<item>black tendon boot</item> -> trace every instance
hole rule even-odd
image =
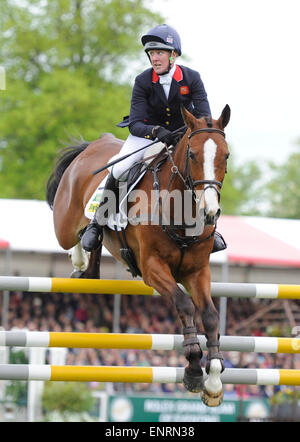
[[[223,250],[227,248],[227,245],[222,235],[216,231],[215,230],[214,239],[213,249],[211,253],[214,253]]]
[[[110,208],[112,208],[115,204],[115,198],[110,198],[106,201],[105,191],[109,190],[115,192],[117,185],[117,180],[113,176],[111,172],[108,177],[104,188],[102,197],[97,210],[94,217],[90,223],[87,227],[81,239],[81,242],[83,249],[89,252],[98,248],[102,241],[103,231],[103,227],[105,224],[102,219],[98,224],[99,216],[104,219],[102,212],[102,207],[105,201],[106,203],[105,212],[109,212]]]

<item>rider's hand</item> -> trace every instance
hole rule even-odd
[[[172,132],[168,130],[161,126],[155,126],[152,131],[153,137],[157,138],[162,142],[166,144],[169,146],[173,144],[173,136]]]

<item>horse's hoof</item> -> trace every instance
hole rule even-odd
[[[216,407],[220,405],[222,403],[224,394],[223,388],[220,392],[216,393],[212,393],[208,392],[206,388],[204,387],[200,394],[201,398],[203,403],[209,407]]]
[[[70,276],[70,278],[84,278],[85,276],[85,272],[83,271],[78,270],[74,270]]]
[[[200,393],[203,389],[204,384],[203,381],[203,376],[201,375],[194,375],[188,374],[185,369],[183,381],[184,386],[189,392],[196,393]]]

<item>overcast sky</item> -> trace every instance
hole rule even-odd
[[[214,119],[219,116],[225,104],[229,103],[232,113],[232,118],[226,131],[228,140],[234,150],[234,155],[239,163],[249,159],[266,160],[273,159],[280,165],[292,151],[296,150],[296,142],[300,137],[300,0],[152,0],[152,7],[167,18],[166,22],[177,30],[181,36],[183,53],[188,56],[189,60],[178,59],[178,63],[184,64],[199,71],[206,89]]]

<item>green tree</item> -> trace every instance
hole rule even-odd
[[[84,420],[84,416],[83,413],[88,413],[92,408],[95,402],[91,392],[85,383],[79,382],[46,382],[44,388],[42,396],[42,404],[45,415],[45,420],[51,420],[51,413],[58,413],[63,420],[70,420],[71,415],[75,413],[77,417],[77,421]]]
[[[300,149],[290,155],[285,163],[280,165],[270,162],[269,166],[273,176],[266,186],[266,193],[265,198],[269,205],[268,215],[272,217],[298,219],[300,218],[300,177],[299,173],[300,167]],[[300,141],[299,143],[298,142],[300,148]]]
[[[153,25],[163,20],[160,16],[150,11],[145,0],[24,0],[20,3],[13,0],[1,0],[0,5],[0,64],[6,68],[7,90],[0,92],[0,197],[44,199],[46,182],[52,170],[54,158],[59,150],[70,142],[70,136],[88,141],[96,139],[104,132],[113,132],[117,137],[125,139],[129,130],[117,128],[116,124],[129,112],[132,79],[145,64],[145,57],[141,49],[140,35]],[[256,193],[253,198],[254,185],[259,175],[258,168],[252,163],[237,168],[233,154],[229,161],[229,172],[226,178],[221,200],[224,213],[239,214],[255,212]]]
[[[228,160],[228,168],[221,194],[221,201],[222,213],[234,215],[256,215],[260,213],[260,190],[259,186],[261,175],[261,171],[254,161],[247,162],[242,165],[238,165],[234,157],[234,153],[230,147],[231,154]]]
[[[159,17],[144,6],[145,0],[104,0],[100,2],[91,0],[25,0],[21,2],[2,0],[0,6],[0,64],[6,68],[7,89],[0,92],[1,117],[0,122],[0,197],[45,199],[45,182],[51,172],[56,154],[66,143],[70,144],[69,137],[82,138],[88,141],[96,139],[104,132],[111,132],[123,139],[129,133],[116,127],[116,125],[129,111],[131,88],[128,78],[135,75],[133,65],[137,66],[138,56],[141,52],[139,37],[147,28],[160,21]]]
[[[119,83],[125,80],[124,71],[128,71],[128,65],[136,59],[141,47],[139,36],[149,27],[161,19],[159,15],[152,12],[145,6],[146,0],[25,0],[18,2],[11,0],[2,0],[0,4],[0,27],[2,31],[0,38],[1,57],[4,61],[11,77],[16,77],[32,84],[38,84],[41,73],[49,73],[59,68],[76,74],[78,68],[82,68],[92,84],[97,80],[101,79],[110,80],[112,73]]]
[[[120,86],[115,90],[112,84],[104,84],[102,88],[90,87],[84,77],[79,71],[71,77],[67,71],[58,71],[51,75],[43,75],[39,82],[39,90],[33,91],[27,83],[21,85],[17,80],[13,84],[9,99],[5,102],[9,110],[5,112],[0,121],[0,132],[2,136],[2,172],[0,176],[0,197],[44,199],[46,181],[51,172],[56,154],[66,143],[70,143],[70,136],[77,138],[83,137],[88,141],[96,139],[104,132],[113,132],[120,137],[125,137],[126,132],[114,126],[128,110],[129,90],[124,86]]]

